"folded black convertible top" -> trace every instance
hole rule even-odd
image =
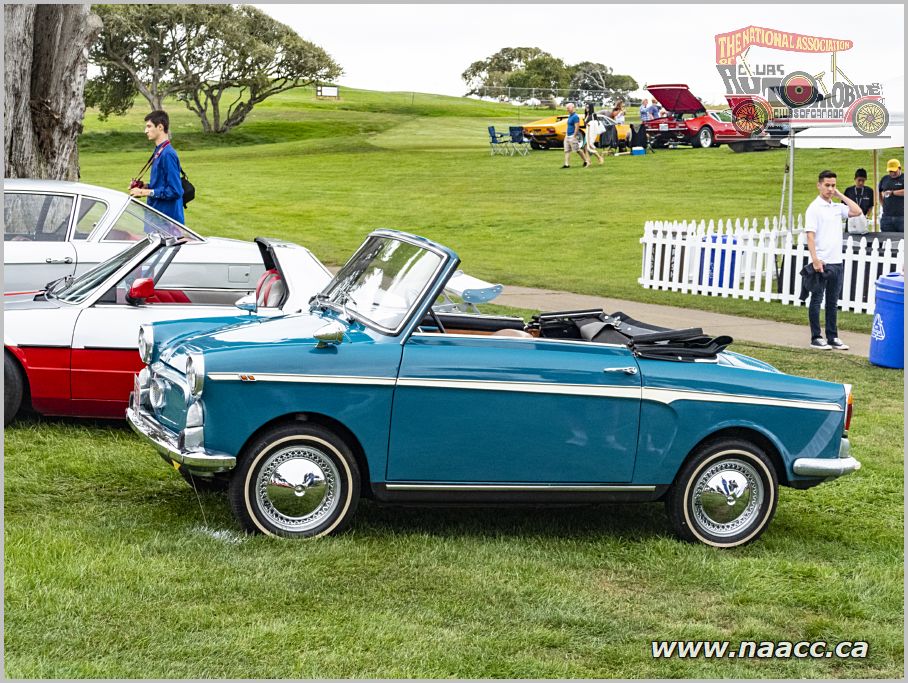
[[[610,315],[603,311],[588,310],[541,314],[534,317],[533,325],[538,325],[544,336],[572,336],[566,329],[575,326],[580,338],[595,343],[626,344],[637,357],[644,358],[689,362],[704,359],[713,359],[734,341],[730,336],[709,337],[699,328],[670,329],[638,321],[620,311]],[[554,334],[546,334],[547,327]]]

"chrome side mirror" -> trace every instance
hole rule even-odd
[[[239,299],[235,302],[235,306],[239,309],[250,313],[255,313],[257,310],[256,294],[249,294]]]
[[[343,337],[346,327],[341,323],[337,321],[333,321],[326,324],[314,332],[314,337],[319,341],[315,348],[324,348],[331,344],[339,344],[343,341]]]

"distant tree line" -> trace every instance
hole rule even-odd
[[[88,81],[85,93],[86,105],[98,108],[101,118],[123,114],[131,108],[137,96],[141,96],[152,109],[162,109],[165,98],[176,97],[199,118],[204,132],[224,133],[241,124],[256,105],[272,95],[291,89],[336,80],[343,70],[322,48],[302,38],[291,29],[255,7],[244,5],[191,4],[93,5],[104,25],[98,40],[91,46],[89,58],[100,70],[100,75]]]
[[[519,93],[524,100],[531,91],[539,98],[556,96],[566,92],[568,99],[579,102],[593,99],[626,99],[628,94],[639,87],[635,79],[628,75],[614,73],[612,68],[600,63],[585,61],[575,65],[568,65],[562,60],[536,47],[504,48],[485,59],[473,62],[461,76],[469,89],[466,95],[501,97],[511,93]]]

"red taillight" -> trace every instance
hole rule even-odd
[[[853,395],[849,387],[847,391],[845,418],[844,428],[845,432],[849,432],[853,411]]]

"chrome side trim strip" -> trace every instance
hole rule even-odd
[[[843,412],[839,405],[832,403],[745,395],[725,394],[684,390],[646,388],[642,389],[643,399],[666,404],[670,404],[676,401],[685,400],[724,403],[742,403],[747,404],[784,407],[836,412]]]
[[[410,483],[386,483],[385,487],[389,490],[432,491],[516,491],[589,492],[614,491],[647,492],[655,491],[656,486],[652,485],[575,485],[541,484],[504,485],[492,484],[432,484]]]
[[[562,384],[519,381],[504,382],[485,380],[460,380],[417,378],[401,378],[396,383],[401,387],[444,388],[451,389],[500,391],[526,393],[594,396],[618,398],[641,399],[641,388],[637,386],[620,386],[581,384]]]
[[[310,375],[279,373],[243,373],[211,372],[207,374],[207,378],[213,381],[279,382],[296,383],[333,384],[395,386],[396,378],[389,377],[350,376],[336,375]]]

